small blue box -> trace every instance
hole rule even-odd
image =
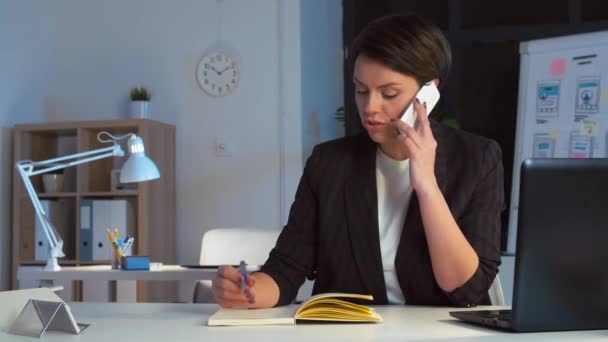
[[[148,256],[123,256],[121,259],[121,269],[126,271],[133,270],[150,270],[150,260]]]

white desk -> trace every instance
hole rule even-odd
[[[104,293],[101,298],[107,298],[101,301],[135,301],[136,296],[135,291],[135,285],[133,281],[138,280],[169,281],[175,280],[179,281],[183,280],[188,281],[211,280],[217,269],[195,269],[172,265],[163,265],[160,270],[150,271],[131,271],[113,270],[110,265],[96,265],[94,266],[65,266],[59,271],[46,271],[41,268],[19,267],[17,271],[17,279],[20,281],[49,281],[45,286],[53,286],[53,282],[60,281],[64,283],[75,280],[92,281],[106,281],[108,285],[102,285],[101,288]],[[93,299],[93,301],[99,301],[99,299]]]
[[[44,280],[55,281],[62,280],[66,281],[75,280],[96,280],[105,281],[128,280],[154,280],[158,281],[181,280],[211,280],[216,271],[215,269],[192,269],[174,265],[163,265],[161,269],[156,271],[131,271],[113,270],[110,265],[96,265],[94,266],[65,266],[59,271],[46,271],[43,269],[34,269],[19,267],[17,273],[17,280]]]
[[[207,318],[216,311],[217,306],[212,304],[94,303],[69,303],[77,322],[93,324],[79,336],[50,332],[44,335],[42,341],[154,341],[164,342],[171,341],[291,341],[340,341],[344,340],[385,341],[535,341],[608,341],[608,330],[523,334],[498,331],[466,324],[450,317],[447,313],[455,308],[445,308],[390,306],[376,307],[377,311],[382,315],[385,321],[380,324],[302,324],[294,326],[220,327],[206,327]],[[36,339],[29,339],[0,332],[0,341],[6,342],[31,340],[40,341]]]

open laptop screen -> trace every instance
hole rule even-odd
[[[522,164],[520,189],[513,303],[511,312],[500,312],[496,310],[450,312],[452,316],[475,323],[518,331],[547,331],[601,329],[608,329],[608,159],[529,159]]]
[[[560,326],[576,329],[608,328],[608,159],[529,159],[522,164],[520,191],[512,321],[513,327],[519,330],[553,330]]]

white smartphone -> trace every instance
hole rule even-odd
[[[440,94],[434,82],[431,81],[426,84],[419,90],[411,104],[406,109],[401,117],[401,121],[402,121],[412,127],[414,127],[415,120],[414,107],[414,102],[417,97],[421,103],[426,103],[427,115],[430,113],[439,100]]]

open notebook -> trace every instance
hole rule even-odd
[[[314,296],[300,306],[287,306],[265,309],[252,309],[248,310],[240,309],[220,309],[208,319],[208,326],[229,326],[252,325],[292,325],[296,323],[296,320],[319,321],[352,322],[382,322],[382,317],[372,308],[362,305],[351,303],[339,298],[374,300],[371,295],[350,294],[342,293],[327,293]]]

